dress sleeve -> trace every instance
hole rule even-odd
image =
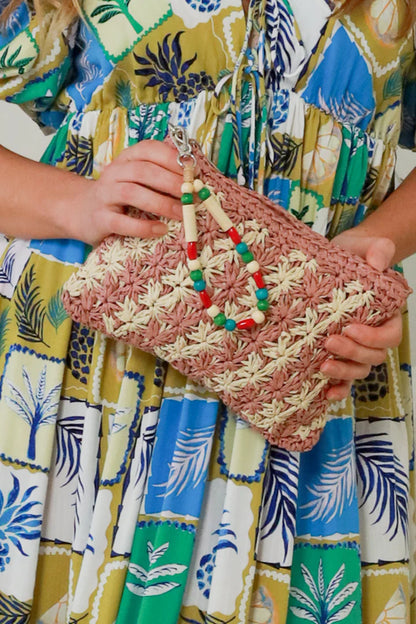
[[[59,125],[66,110],[65,96],[63,92],[69,78],[73,64],[77,25],[73,24],[68,28],[54,37],[48,37],[48,30],[52,14],[46,14],[40,21],[28,3],[24,1],[10,15],[5,26],[0,32],[0,99],[18,104],[43,128],[55,128]]]

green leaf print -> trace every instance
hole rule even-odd
[[[274,155],[273,162],[273,173],[283,175],[283,174],[288,178],[296,163],[301,144],[296,142],[289,135],[284,135],[280,141],[276,136],[272,135],[271,138],[271,143]]]
[[[10,50],[9,44],[5,49],[3,53],[0,58],[0,68],[4,69],[8,69],[12,67],[17,67],[20,74],[24,72],[25,66],[29,64],[35,57],[26,57],[18,59],[20,52],[21,54],[22,46],[20,46],[13,52],[9,56]]]
[[[358,583],[354,582],[347,583],[344,587],[341,587],[345,569],[345,564],[341,565],[327,586],[325,582],[322,558],[320,559],[317,574],[312,574],[305,564],[301,564],[301,570],[304,581],[309,590],[308,593],[297,587],[293,587],[290,591],[291,597],[295,599],[302,606],[291,606],[290,610],[297,618],[320,624],[331,624],[342,621],[349,615],[356,604],[356,600],[348,600],[356,590]]]
[[[36,285],[36,280],[34,268],[32,265],[16,291],[15,303],[16,307],[15,316],[18,327],[18,336],[29,342],[41,342],[47,346],[44,340],[44,323],[46,315],[46,310],[42,299],[39,294],[40,287]]]
[[[116,101],[118,106],[131,110],[134,106],[131,92],[131,88],[129,82],[123,80],[119,80],[116,84],[115,88],[116,94]]]
[[[99,4],[91,13],[92,18],[99,16],[98,24],[104,24],[109,21],[114,17],[122,14],[126,16],[133,27],[138,26],[138,33],[143,29],[134,19],[128,10],[130,0],[107,0],[103,4]]]
[[[53,296],[49,301],[46,314],[49,321],[55,329],[56,332],[62,323],[68,318],[68,316],[62,302],[62,289],[59,289]]]
[[[5,340],[8,324],[9,326],[10,320],[7,315],[8,315],[8,311],[6,308],[0,315],[0,355],[2,354],[5,348],[6,341]]]

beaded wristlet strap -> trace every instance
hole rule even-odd
[[[234,225],[224,211],[218,198],[201,180],[194,178],[195,159],[192,153],[191,143],[188,139],[183,127],[170,127],[170,134],[171,138],[178,150],[178,162],[183,168],[183,183],[181,189],[182,194],[183,220],[187,251],[188,265],[194,289],[198,292],[202,303],[208,315],[218,327],[223,327],[230,332],[236,329],[248,329],[265,321],[265,313],[269,309],[268,292],[258,263],[254,258],[246,243],[242,240]],[[239,321],[227,317],[212,301],[206,289],[202,266],[197,256],[198,232],[197,228],[196,209],[203,206],[212,216],[220,228],[229,236],[248,272],[252,277],[254,281],[257,306],[247,317]],[[200,200],[198,204],[195,203],[195,195]]]

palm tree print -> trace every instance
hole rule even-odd
[[[55,422],[59,401],[59,392],[60,384],[58,384],[48,391],[46,387],[46,364],[40,374],[36,388],[33,388],[28,372],[24,366],[22,368],[22,376],[24,381],[26,392],[26,396],[13,384],[9,380],[8,385],[12,395],[5,398],[7,402],[14,412],[21,416],[25,422],[30,426],[30,432],[27,453],[28,459],[34,460],[36,456],[36,434],[40,427]]]
[[[91,18],[99,17],[98,24],[103,24],[109,21],[116,16],[121,14],[127,17],[127,18],[137,33],[144,29],[133,17],[128,11],[130,0],[106,0],[103,4],[99,4],[91,13]]]
[[[28,556],[23,547],[22,540],[32,540],[40,538],[41,513],[34,513],[33,509],[36,505],[40,505],[40,502],[36,500],[29,500],[37,486],[33,486],[21,493],[20,490],[20,483],[17,477],[12,475],[13,481],[13,485],[6,497],[4,492],[0,491],[0,572],[4,571],[6,567],[10,562],[10,546],[15,546],[23,556]]]
[[[300,564],[303,578],[309,590],[308,593],[295,587],[290,590],[290,595],[302,606],[291,606],[290,611],[298,618],[319,624],[334,624],[343,620],[348,617],[357,602],[350,599],[358,586],[358,582],[351,582],[342,587],[342,581],[345,570],[345,565],[343,563],[327,585],[325,582],[322,559],[320,558],[317,575],[312,573],[304,564]]]
[[[172,95],[177,102],[187,101],[203,90],[214,90],[214,80],[204,71],[197,73],[188,71],[197,58],[197,54],[187,60],[183,61],[180,39],[184,31],[179,31],[170,42],[171,33],[165,36],[162,43],[158,43],[158,49],[157,53],[151,51],[149,45],[145,46],[147,57],[143,57],[133,54],[139,66],[135,71],[136,75],[150,77],[145,87],[158,87],[159,94],[164,102]]]

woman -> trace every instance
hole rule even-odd
[[[413,45],[409,30],[414,11],[406,0],[349,1],[336,15],[327,0],[254,0],[244,7],[239,0],[156,0],[152,3],[86,0],[79,9],[83,18],[73,21],[69,3],[60,12],[14,3],[2,14],[8,25],[0,40],[0,96],[23,106],[41,125],[58,129],[40,165],[1,151],[2,198],[1,231],[15,239],[4,238],[1,279],[0,483],[1,487],[0,612],[5,622],[211,622],[351,622],[414,621],[413,439],[407,342],[398,347],[401,323],[395,317],[376,330],[353,325],[343,337],[329,337],[327,347],[334,356],[322,368],[335,382],[327,396],[335,400],[322,438],[312,451],[301,455],[270,446],[209,394],[154,358],[69,322],[59,301],[62,284],[93,245],[112,232],[141,236],[161,236],[163,224],[130,219],[124,212],[125,204],[174,218],[180,218],[180,172],[173,149],[162,143],[169,121],[187,126],[224,173],[266,193],[319,232],[334,237],[381,269],[415,251],[413,217],[408,208],[416,182],[415,175],[362,223],[363,216],[380,205],[391,185],[399,131],[403,73],[411,63]],[[363,378],[355,387],[351,398],[350,381]]]

